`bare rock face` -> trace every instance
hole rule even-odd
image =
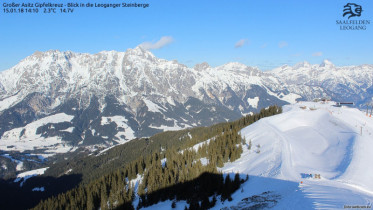
[[[34,112],[38,113],[45,112],[49,111],[48,108],[51,104],[51,100],[47,98],[41,94],[36,94],[29,100],[28,104],[29,108],[30,106]]]

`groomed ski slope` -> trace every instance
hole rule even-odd
[[[252,205],[239,203],[242,199],[268,192],[264,194],[269,199],[278,200],[269,204],[275,209],[336,209],[373,207],[373,118],[367,117],[363,112],[353,108],[333,106],[334,102],[325,103],[305,102],[300,102],[296,104],[284,106],[282,114],[263,119],[241,130],[241,134],[245,137],[247,145],[252,141],[252,146],[250,150],[246,146],[240,159],[232,163],[226,164],[221,170],[225,173],[237,172],[250,175],[249,181],[244,183],[242,188],[232,195],[233,201],[224,203],[218,202],[214,209],[244,205]],[[315,174],[320,174],[320,179],[315,178]]]

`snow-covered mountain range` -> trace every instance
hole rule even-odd
[[[237,63],[230,63],[216,67],[210,67],[206,62],[191,68],[177,62],[160,59],[140,47],[124,52],[106,51],[92,55],[84,53],[64,52],[53,50],[45,52],[36,52],[10,69],[0,73],[0,151],[18,151],[45,155],[73,151],[79,147],[106,146],[125,142],[136,137],[150,136],[158,132],[207,125],[228,120],[236,119],[244,114],[257,111],[272,104],[283,105],[300,100],[309,100],[326,96],[336,101],[351,101],[360,106],[373,99],[373,65],[338,67],[327,61],[319,65],[312,65],[306,62],[291,66],[283,66],[271,71],[263,72],[256,68]]]

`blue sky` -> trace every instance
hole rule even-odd
[[[75,8],[73,14],[3,14],[3,2],[40,2],[35,0],[5,0],[1,2],[0,23],[0,71],[10,68],[26,57],[37,51],[55,50],[94,53],[106,50],[124,51],[142,44],[148,48],[158,57],[170,60],[176,60],[191,67],[198,63],[207,62],[212,66],[217,66],[231,61],[243,63],[250,66],[257,66],[263,70],[273,69],[284,64],[293,65],[298,62],[307,61],[311,63],[321,63],[323,59],[328,59],[338,66],[365,64],[373,64],[373,4],[371,0],[357,0],[353,1],[339,0],[290,0],[286,1],[274,0],[149,0],[137,0],[137,3],[150,3],[150,8],[118,8],[114,9],[90,8]],[[372,20],[366,31],[342,31],[336,24],[336,20],[347,20],[343,15],[343,6],[350,2],[360,4],[363,9],[362,15],[358,17],[353,17],[349,20]],[[111,0],[98,0],[82,1],[76,0],[76,2],[107,3],[119,3],[127,1]],[[72,2],[65,0],[52,0],[48,2],[65,3]]]

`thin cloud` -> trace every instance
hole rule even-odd
[[[264,43],[261,47],[262,48],[266,48],[268,45],[268,43]]]
[[[236,41],[235,48],[239,48],[246,44],[248,41],[247,39],[243,39],[239,40],[237,43]]]
[[[140,46],[144,49],[148,50],[164,48],[163,47],[173,42],[174,41],[173,37],[169,36],[162,36],[161,39],[154,43],[150,42],[145,42],[139,45]]]
[[[323,53],[321,52],[316,52],[311,55],[313,56],[318,56],[318,57],[323,55]]]
[[[289,45],[288,44],[286,41],[281,41],[282,42],[279,42],[278,46],[280,47],[278,48],[283,48]]]

